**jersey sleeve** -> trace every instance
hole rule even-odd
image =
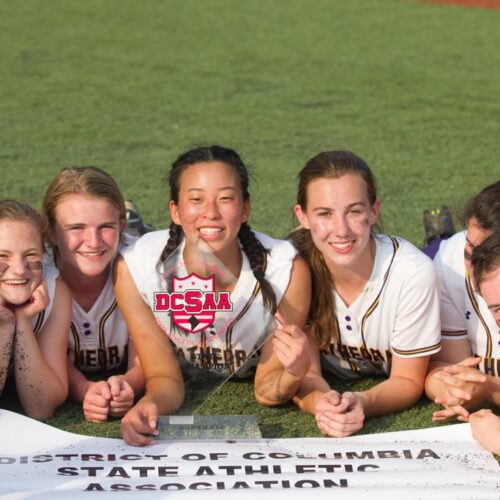
[[[437,274],[440,293],[440,310],[442,337],[447,340],[462,339],[467,338],[467,327],[464,312],[459,305],[460,301],[464,304],[464,296],[465,278],[457,274],[447,261],[445,251],[446,247],[442,247],[434,259],[434,264]]]
[[[433,265],[430,260],[426,260],[411,271],[400,290],[398,299],[397,314],[394,329],[392,333],[391,348],[394,354],[403,357],[415,357],[431,355],[439,351],[441,342],[438,283]]]

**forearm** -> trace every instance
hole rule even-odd
[[[288,402],[295,394],[299,388],[301,383],[301,378],[297,377],[282,369],[278,369],[269,373],[261,379],[256,377],[254,391],[256,401],[260,404],[267,406],[274,406]]]
[[[74,402],[82,403],[87,392],[89,388],[93,383],[85,377],[85,375],[76,368],[70,358],[68,358],[67,365],[68,370],[69,392],[69,396]]]
[[[139,364],[137,364],[130,367],[126,373],[121,376],[129,383],[132,388],[134,392],[135,397],[140,396],[144,392],[145,384],[145,377],[142,368]]]
[[[2,392],[4,387],[8,372],[9,365],[12,354],[13,345],[14,339],[14,328],[10,328],[5,332],[0,330],[0,395]]]
[[[182,406],[184,399],[184,385],[183,381],[171,376],[163,375],[158,375],[146,378],[146,387],[145,394],[143,398],[153,402],[157,407],[159,415],[168,415],[173,413]]]
[[[361,400],[366,418],[367,417],[386,415],[399,412],[408,408],[417,402],[421,396],[423,391],[422,385],[412,380],[401,377],[391,377],[366,391],[355,393]]]
[[[17,392],[22,405],[28,416],[35,418],[47,418],[51,416],[54,410],[64,402],[68,393],[67,375],[55,372],[44,357],[30,325],[23,323],[16,325],[14,348],[14,368]]]
[[[322,395],[330,390],[329,384],[320,375],[306,375],[302,381],[300,387],[293,399],[294,403],[304,412],[314,415],[317,402]]]

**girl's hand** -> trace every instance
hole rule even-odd
[[[134,391],[131,386],[122,375],[110,376],[107,381],[110,389],[111,397],[109,415],[115,417],[121,417],[134,405]]]
[[[155,440],[151,437],[160,434],[156,428],[158,420],[158,410],[157,405],[146,396],[145,396],[133,407],[129,410],[123,418],[120,427],[123,438],[127,444],[135,446],[143,446],[153,444]]]
[[[469,419],[469,413],[464,407],[459,405],[453,406],[445,406],[445,408],[437,411],[433,413],[432,418],[433,422],[444,421],[456,417],[459,421],[467,422]]]
[[[102,422],[107,420],[110,408],[111,394],[110,387],[106,381],[98,381],[90,384],[85,394],[82,405],[85,419],[91,422],[97,423]]]
[[[362,429],[365,417],[362,402],[360,397],[354,393],[346,392],[341,396],[335,391],[330,391],[322,396],[317,403],[315,417],[319,430],[324,434],[336,437],[346,437]]]
[[[482,374],[476,367],[482,359],[469,357],[459,363],[447,366],[435,374],[436,378],[445,384],[445,388],[444,392],[435,398],[435,402],[446,407],[461,407],[465,404],[472,404],[479,402],[483,399],[484,384],[487,380],[486,375]]]
[[[25,304],[15,307],[15,314],[17,322],[31,322],[34,317],[48,306],[50,302],[47,285],[43,279],[42,281],[33,292],[32,296]]]
[[[470,415],[470,423],[473,436],[483,447],[492,452],[498,454],[500,453],[500,417],[493,414],[491,410],[486,409],[482,409]]]
[[[297,378],[302,379],[309,369],[311,363],[308,345],[308,339],[306,335],[301,329],[294,325],[280,325],[278,329],[276,330],[272,340],[273,348],[274,353],[285,369],[285,371]]]

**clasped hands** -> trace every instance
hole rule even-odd
[[[123,375],[114,375],[105,380],[90,383],[83,400],[83,410],[86,420],[93,422],[101,422],[106,420],[109,416],[114,417],[121,417],[134,405],[134,390],[126,380]]]
[[[442,393],[434,399],[435,403],[440,404],[445,408],[433,413],[433,421],[440,421],[455,417],[461,421],[468,421],[470,415],[466,407],[471,407],[487,399],[487,393],[486,388],[487,376],[480,372],[476,367],[481,362],[481,358],[468,357],[459,363],[447,366],[436,372],[434,376],[444,384],[444,389]]]

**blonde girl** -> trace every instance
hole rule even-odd
[[[43,209],[48,240],[51,251],[51,265],[56,266],[72,294],[72,317],[71,326],[68,330],[68,358],[69,392],[71,399],[82,404],[85,419],[98,423],[110,417],[120,417],[133,405],[135,396],[143,390],[144,378],[133,347],[129,340],[128,330],[117,306],[113,290],[111,270],[125,225],[125,206],[123,197],[116,183],[110,175],[97,167],[66,167],[51,182],[44,197]]]

